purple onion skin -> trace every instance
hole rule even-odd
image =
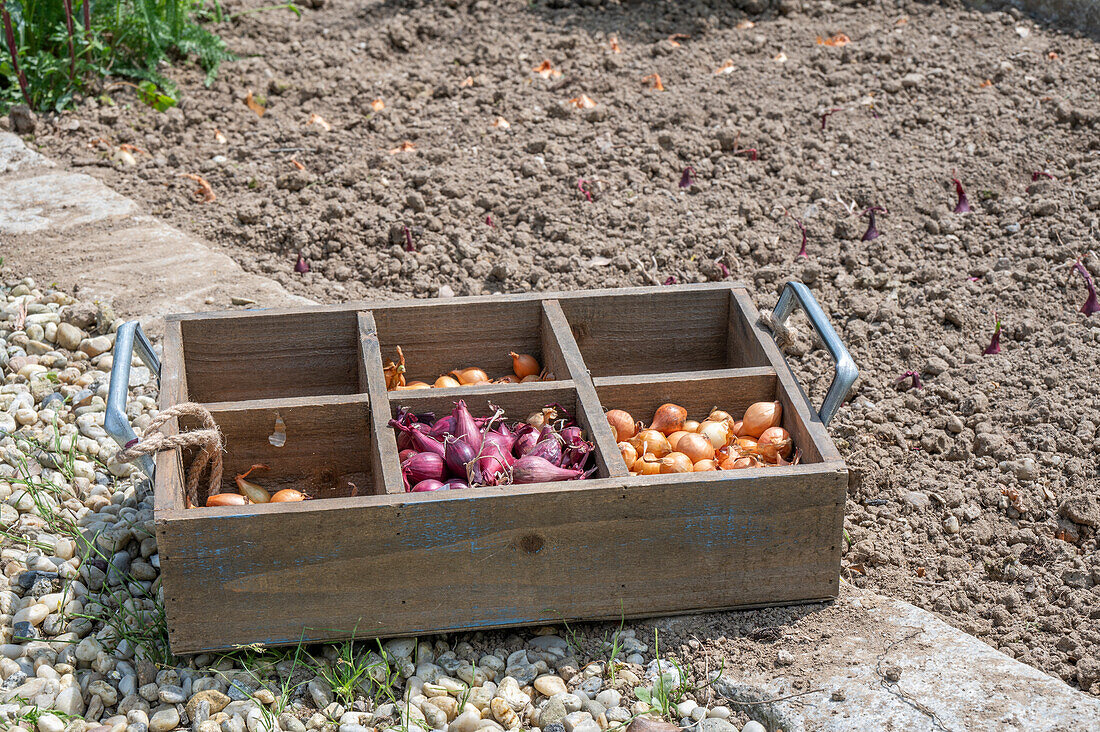
[[[594,446],[590,443],[584,443],[580,446],[570,446],[565,449],[562,461],[561,466],[565,468],[582,469],[587,462],[589,456],[594,450]]]
[[[481,482],[494,485],[498,483],[502,476],[506,474],[512,455],[491,441],[485,441],[480,456],[477,461],[477,465],[482,477]]]
[[[434,453],[442,457],[444,456],[444,446],[441,441],[430,436],[425,431],[426,427],[419,429],[415,426],[410,429],[410,435],[412,442],[412,447],[419,452],[427,452]]]
[[[549,440],[557,440],[559,434],[548,424],[543,427],[540,432],[538,437],[537,442],[541,442]]]
[[[412,487],[410,492],[430,492],[448,488],[447,484],[442,483],[438,480],[430,479],[421,481]]]
[[[513,449],[513,454],[517,457],[521,457],[529,452],[537,443],[539,436],[539,432],[532,426],[526,424],[515,433],[517,435]]]
[[[484,441],[491,441],[503,449],[506,453],[511,454],[514,448],[516,440],[513,434],[510,431],[506,433],[494,430],[484,433]]]
[[[447,468],[452,475],[463,477],[467,476],[467,464],[476,459],[476,452],[465,442],[457,438],[447,437],[445,441],[445,452],[444,457]]]
[[[437,420],[431,428],[429,433],[433,438],[441,439],[446,435],[450,435],[454,433],[455,422],[452,416],[448,415]]]
[[[453,490],[468,489],[470,486],[465,480],[454,478],[447,481],[442,485],[442,489],[447,490]]]
[[[513,484],[528,484],[578,479],[584,477],[584,471],[558,467],[545,459],[537,456],[527,455],[516,461],[512,468]]]
[[[512,455],[513,443],[507,438],[493,432],[484,435],[483,443],[481,452],[483,456],[488,455],[495,457],[499,457],[506,465],[510,465],[514,460]]]
[[[537,442],[533,447],[524,457],[528,457],[533,456],[542,458],[556,466],[562,467],[563,453],[561,444],[559,440],[554,439]]]
[[[437,422],[433,412],[427,412],[414,415],[417,422],[430,426]]]
[[[435,453],[427,452],[421,452],[411,457],[402,463],[402,472],[408,484],[413,485],[425,480],[431,479],[442,481],[445,476],[446,467],[443,458]]]
[[[583,432],[578,426],[571,426],[563,429],[560,433],[561,438],[566,446],[575,447],[586,443],[583,439]]]
[[[464,400],[459,400],[455,405],[452,415],[455,422],[454,436],[464,441],[476,451],[480,451],[483,439],[482,434],[475,422]]]

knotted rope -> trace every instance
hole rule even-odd
[[[217,495],[220,490],[223,472],[222,454],[224,445],[222,435],[210,412],[200,404],[187,402],[166,409],[153,418],[140,440],[133,441],[117,454],[115,458],[118,462],[130,462],[143,455],[154,455],[158,452],[180,448],[197,448],[199,451],[186,474],[186,489],[191,505],[197,502],[199,480],[208,466],[210,470],[208,495]],[[181,417],[195,417],[202,421],[204,428],[172,435],[163,434],[159,429],[172,419]]]
[[[781,349],[790,344],[793,340],[792,333],[789,327],[784,323],[778,322],[774,317],[772,312],[765,310],[760,313],[760,322],[771,331],[777,344]]]

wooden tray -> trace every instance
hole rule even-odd
[[[272,646],[343,638],[409,635],[583,619],[610,619],[805,602],[837,596],[847,469],[741,285],[719,283],[670,287],[353,304],[312,308],[169,316],[161,377],[161,408],[190,400],[206,404],[226,436],[225,485],[255,462],[271,466],[258,480],[270,490],[293,486],[317,497],[301,503],[184,509],[182,470],[190,456],[161,452],[156,463],[155,518],[171,647],[176,654],[193,653],[258,642]],[[395,437],[387,422],[400,406],[445,414],[462,397],[476,415],[486,413],[490,401],[518,419],[553,401],[571,409],[597,449],[597,474],[584,481],[414,494],[403,493]],[[628,476],[603,413],[617,406],[644,420],[664,401],[682,403],[693,417],[717,405],[736,414],[755,401],[775,399],[783,404],[783,423],[804,455],[801,465],[683,475]],[[439,373],[473,364],[507,371],[509,350],[533,353],[558,381],[386,393],[382,362],[400,344],[410,362],[409,378],[432,381]],[[278,449],[269,442],[277,414],[286,422],[286,445]]]

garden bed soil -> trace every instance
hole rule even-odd
[[[249,14],[218,28],[241,59],[225,66],[209,90],[196,70],[174,70],[182,95],[180,106],[158,114],[118,85],[37,127],[36,147],[63,164],[87,170],[181,228],[200,234],[252,270],[322,302],[377,297],[424,297],[703,281],[730,276],[747,282],[761,310],[771,306],[786,279],[802,279],[832,316],[864,375],[829,430],[855,474],[849,493],[844,579],[928,608],[1011,655],[1094,693],[1100,693],[1100,497],[1096,469],[1100,318],[1083,315],[1084,279],[1070,267],[1079,256],[1094,275],[1100,207],[1100,105],[1095,94],[1100,52],[1094,42],[1046,29],[1017,14],[911,2],[847,3],[747,0],[736,3],[423,3],[314,0],[315,8]],[[828,357],[802,326],[787,349],[815,404],[832,377]],[[861,210],[882,205],[876,240],[865,241]],[[966,187],[972,212],[956,215],[953,173]],[[204,203],[187,174],[208,180],[215,200]],[[899,376],[919,371],[923,389],[898,389]],[[982,355],[1000,319],[1001,353]],[[806,224],[808,257],[799,257],[800,235],[793,216]],[[248,93],[266,107],[262,118],[245,104]],[[839,34],[850,37],[846,46],[820,43]],[[546,59],[559,75],[534,73]],[[230,12],[260,6],[228,2]],[[294,271],[300,253],[311,271]]]

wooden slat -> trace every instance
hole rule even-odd
[[[783,407],[783,426],[790,432],[795,445],[801,448],[805,462],[830,461],[841,462],[841,457],[832,443],[820,418],[802,389],[770,333],[760,322],[757,310],[745,292],[734,291],[734,301],[744,318],[744,322],[749,323],[757,341],[777,375],[779,386],[777,397]]]
[[[579,404],[579,419],[596,446],[600,475],[618,477],[627,475],[611,429],[602,409],[590,374],[559,301],[546,299],[543,303],[545,321],[553,334],[565,365],[576,387]]]
[[[664,403],[678,404],[688,410],[688,418],[702,422],[715,406],[738,418],[753,402],[774,400],[777,387],[777,375],[771,367],[722,371],[637,377],[605,377],[596,380],[596,390],[603,409],[621,409],[627,411],[635,420],[649,424],[657,408]]]
[[[700,291],[684,291],[674,288],[636,294],[629,292],[559,301],[589,370],[594,376],[727,368],[727,321],[729,313],[728,288]]]
[[[729,309],[727,347],[727,364],[733,368],[745,368],[773,366],[765,352],[755,327],[757,317],[755,309],[751,315],[755,318],[751,323],[748,319],[749,315],[738,303],[739,294],[747,297],[744,290],[731,289],[729,293],[730,304]]]
[[[673,288],[658,286],[623,288],[612,288],[544,293],[495,294],[446,299],[355,301],[336,304],[283,308],[271,308],[251,310],[231,310],[167,315],[165,320],[174,322],[215,320],[224,321],[236,321],[240,328],[245,328],[251,319],[316,314],[344,313],[362,311],[377,311],[393,309],[429,311],[442,304],[455,305],[474,305],[488,303],[518,303],[548,299],[563,301],[581,300],[593,297],[627,295],[641,296],[666,294],[672,290],[689,293],[700,293],[705,297],[714,292],[732,289],[745,289],[745,283],[729,281],[678,285]]]
[[[161,370],[159,381],[159,408],[163,410],[188,401],[181,337],[181,325],[175,322],[167,322],[162,347]],[[178,450],[160,452],[155,456],[156,472],[154,484],[154,510],[176,510],[184,508],[184,486],[182,462]],[[178,424],[176,419],[172,419],[163,427],[166,434],[173,435],[178,434]]]
[[[836,524],[842,513],[846,475],[823,467],[800,475],[780,470],[754,478],[654,483],[606,480],[573,483],[557,491],[518,487],[487,496],[477,490],[409,501],[400,496],[375,496],[381,503],[349,508],[346,501],[319,501],[289,505],[286,511],[211,516],[208,510],[184,511],[159,534],[169,616],[169,632],[174,653],[191,653],[256,642],[273,646],[349,637],[409,635],[569,620],[629,617],[823,599],[837,594],[841,537]],[[210,623],[209,604],[200,598],[217,599],[218,623]]]
[[[369,396],[371,407],[371,425],[372,463],[375,481],[376,493],[403,493],[404,489],[401,476],[397,445],[392,430],[388,425],[391,415],[390,405],[387,393],[379,340],[373,315],[369,312],[359,312],[357,316],[359,367],[358,383],[360,391],[365,391]]]
[[[218,318],[199,320],[180,320],[190,398],[199,402],[213,402],[330,394],[349,394],[357,391],[357,338],[355,313],[341,310],[321,310],[312,312],[261,316],[246,319]]]

